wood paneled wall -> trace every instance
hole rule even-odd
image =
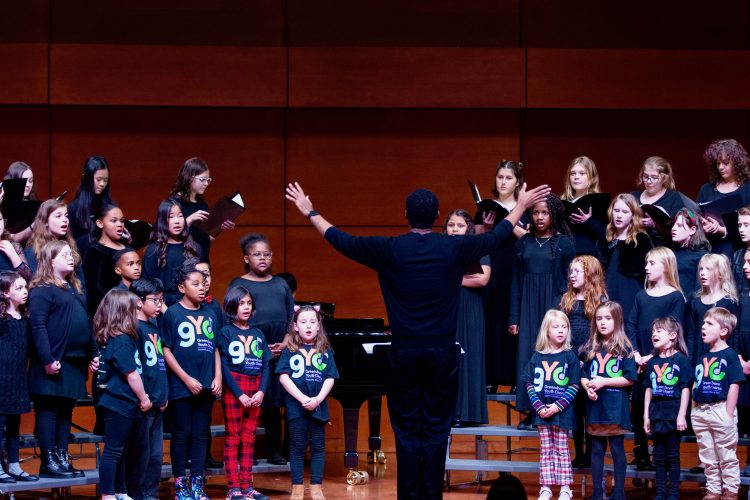
[[[33,165],[41,195],[74,192],[84,159],[92,154],[106,155],[112,166],[112,191],[129,216],[150,220],[184,159],[199,155],[209,163],[214,181],[206,194],[209,201],[240,188],[250,205],[237,230],[221,236],[214,246],[215,293],[221,296],[228,280],[243,271],[237,241],[245,231],[267,232],[274,248],[275,269],[294,272],[300,280],[299,299],[334,301],[342,316],[383,316],[384,310],[374,273],[339,256],[326,245],[283,198],[283,186],[290,180],[300,180],[321,212],[333,222],[357,234],[396,234],[404,229],[403,199],[414,187],[427,186],[440,195],[443,211],[471,205],[465,179],[473,179],[487,196],[497,162],[504,158],[523,159],[531,183],[548,182],[559,192],[568,160],[585,153],[597,162],[604,189],[613,192],[631,190],[642,160],[657,153],[673,162],[679,188],[691,196],[708,177],[700,155],[711,140],[732,135],[747,144],[750,138],[750,7],[743,0],[728,0],[717,3],[637,0],[626,5],[589,0],[420,0],[414,1],[270,0],[165,1],[11,0],[0,7],[0,168],[19,158]]]

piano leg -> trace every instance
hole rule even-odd
[[[357,440],[358,433],[359,407],[349,407],[343,406],[344,422],[344,435],[345,449],[344,460],[345,466],[349,469],[357,469],[358,465]]]
[[[368,405],[369,427],[370,432],[368,442],[369,446],[368,459],[368,463],[373,463],[386,464],[387,458],[381,448],[381,435],[380,431],[382,403],[382,395],[368,399],[367,403]]]

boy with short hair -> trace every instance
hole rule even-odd
[[[691,419],[698,445],[699,460],[705,465],[706,486],[707,493],[703,500],[737,500],[740,483],[740,470],[736,452],[738,439],[736,406],[739,390],[739,385],[745,378],[737,353],[729,347],[726,341],[737,326],[737,317],[723,307],[713,307],[705,313],[701,332],[704,343],[708,346],[709,350],[698,358],[692,392],[693,402]]]
[[[121,281],[116,288],[128,290],[132,283],[141,278],[142,261],[136,250],[130,247],[125,247],[114,254],[112,258],[115,273],[121,277]]]

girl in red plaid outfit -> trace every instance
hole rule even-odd
[[[534,411],[533,422],[538,428],[540,439],[540,479],[541,487],[539,500],[550,500],[552,496],[551,485],[561,485],[559,500],[571,500],[572,467],[568,445],[568,432],[575,427],[575,415],[571,406],[577,393],[581,372],[578,357],[572,350],[569,320],[563,312],[556,310],[548,310],[543,318],[537,339],[535,349],[521,383],[528,393]]]
[[[249,326],[248,321],[254,313],[254,300],[249,290],[241,285],[229,290],[224,301],[225,316],[232,322],[222,328],[220,342],[224,387],[222,402],[225,417],[226,433],[224,455],[228,492],[225,500],[263,499],[268,500],[267,496],[253,489],[252,470],[255,434],[261,404],[268,384],[269,372],[269,360],[273,357],[261,330]]]

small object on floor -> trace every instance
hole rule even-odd
[[[273,453],[275,454],[270,455],[268,459],[268,463],[274,465],[286,465],[287,461],[284,457],[277,453]]]
[[[246,499],[261,500],[269,500],[269,497],[259,492],[252,487],[247,488],[249,489],[242,490],[243,499],[248,500]]]

